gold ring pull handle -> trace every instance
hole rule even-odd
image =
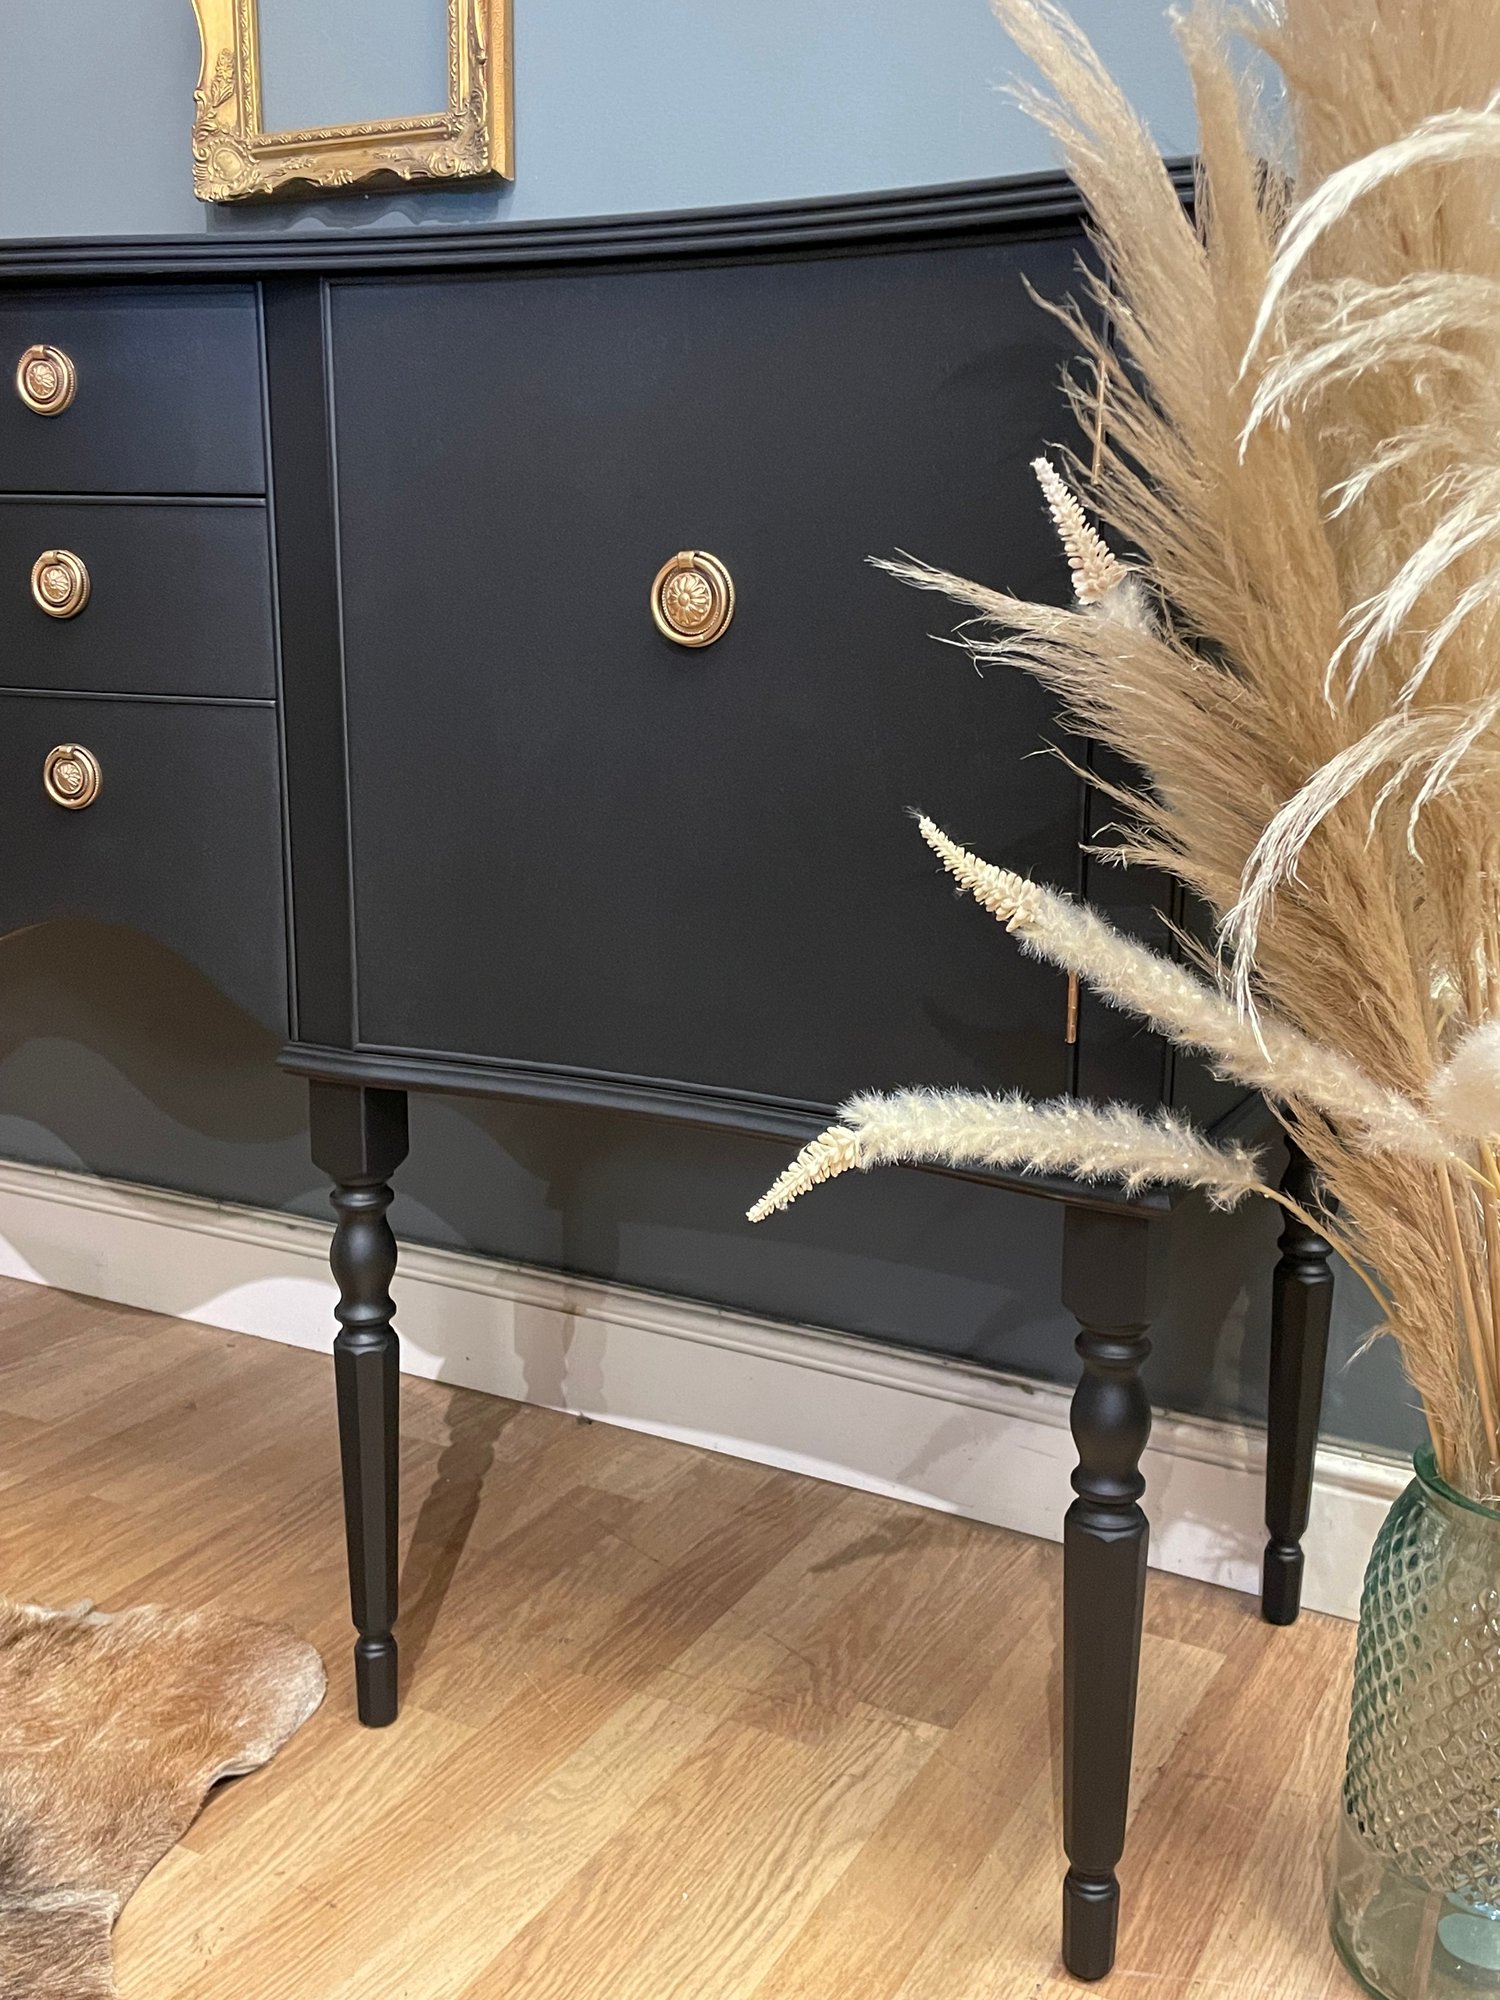
[[[651,612],[658,630],[673,643],[698,649],[716,641],[730,625],[735,606],[734,585],[726,566],[713,555],[697,550],[684,550],[676,554],[658,571],[651,589]]]
[[[17,393],[29,409],[41,416],[58,416],[72,404],[77,386],[77,371],[72,359],[60,349],[44,344],[37,344],[26,348],[17,365],[15,379]]]
[[[44,762],[43,781],[47,796],[54,804],[69,810],[81,810],[92,804],[99,795],[102,785],[102,771],[98,760],[90,750],[78,744],[63,743],[50,750]]]
[[[89,601],[90,579],[86,566],[80,557],[68,550],[47,550],[36,559],[31,572],[31,590],[35,603],[48,616],[58,619],[70,619],[80,614]]]

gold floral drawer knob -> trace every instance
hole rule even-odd
[[[733,582],[725,565],[712,555],[700,550],[685,550],[676,554],[658,571],[651,590],[651,611],[658,630],[675,643],[688,647],[705,647],[721,637],[733,617],[735,598]]]
[[[36,344],[26,349],[18,361],[15,378],[17,393],[29,409],[41,416],[55,416],[67,409],[74,399],[77,386],[76,368],[70,357],[60,349],[44,344]]]
[[[36,560],[31,570],[31,589],[34,600],[40,609],[50,617],[64,619],[75,617],[84,609],[89,599],[90,581],[87,569],[81,558],[67,549],[44,551]]]
[[[84,746],[65,742],[52,748],[45,759],[43,772],[44,790],[53,803],[70,810],[80,810],[92,804],[102,788],[102,771],[98,759]]]

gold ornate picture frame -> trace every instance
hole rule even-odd
[[[512,174],[512,90],[509,0],[448,0],[448,104],[445,110],[407,118],[279,132],[262,131],[258,0],[192,0],[202,43],[202,70],[195,100],[192,146],[194,192],[206,202],[232,202],[299,191],[367,188],[383,179],[461,181]]]

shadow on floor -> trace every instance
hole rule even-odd
[[[407,1551],[400,1584],[400,1646],[403,1683],[407,1684],[423,1656],[470,1534],[501,1431],[519,1415],[519,1405],[455,1388],[450,1394],[444,1416],[447,1442],[438,1460],[433,1483],[421,1507]]]

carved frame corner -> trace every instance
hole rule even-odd
[[[448,104],[445,110],[410,118],[278,132],[262,130],[258,0],[192,0],[202,47],[201,73],[194,95],[192,154],[194,193],[206,203],[232,203],[300,192],[360,190],[382,182],[472,181],[513,176],[513,86],[509,0],[448,0]]]

